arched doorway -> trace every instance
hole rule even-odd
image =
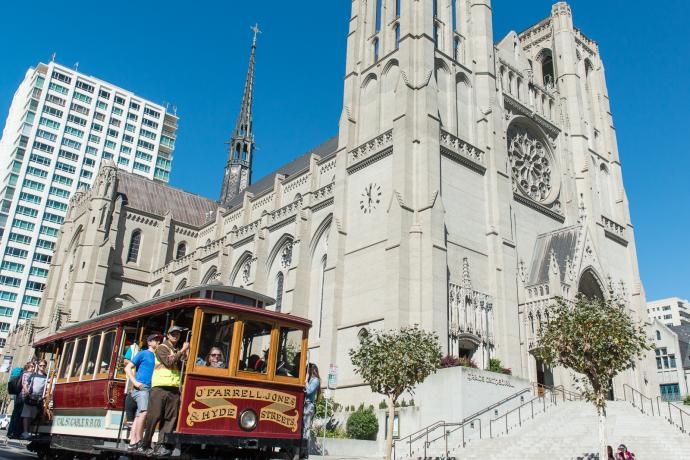
[[[601,285],[598,278],[591,269],[586,269],[581,276],[578,285],[578,294],[583,295],[588,298],[602,300],[605,298]]]

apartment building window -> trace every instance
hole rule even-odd
[[[87,83],[80,80],[78,80],[76,84],[76,87],[90,93],[94,93],[95,87]]]
[[[30,271],[30,275],[43,278],[47,278],[48,274],[48,270],[43,268],[37,267],[32,267]]]
[[[9,236],[9,240],[15,242],[28,245],[32,243],[31,242],[32,238],[29,236],[12,232],[11,232]]]
[[[0,276],[0,284],[12,287],[17,287],[21,284],[21,280],[17,278],[6,276],[2,275],[4,276]]]
[[[50,264],[52,259],[52,256],[47,254],[35,253],[33,259],[33,261],[43,263]]]
[[[84,119],[73,114],[69,114],[67,120],[68,121],[79,125],[84,127],[87,125],[87,121]]]
[[[16,248],[11,246],[7,246],[6,249],[5,254],[11,256],[19,258],[24,259],[28,256],[28,251],[23,249]]]
[[[4,271],[5,270],[18,273],[23,273],[25,266],[22,264],[15,262],[7,261],[3,261],[1,267]]]
[[[101,89],[100,91],[99,89],[99,97],[103,97],[104,99],[109,100],[110,98],[110,93],[106,91]]]
[[[65,133],[68,134],[72,135],[76,137],[81,138],[83,137],[84,133],[82,130],[77,129],[70,126],[66,126],[65,129]]]
[[[66,102],[63,98],[54,95],[49,93],[46,98],[46,101],[57,105],[63,107],[65,106]]]
[[[77,162],[79,157],[79,155],[71,152],[66,151],[61,149],[59,152],[59,157],[70,161]]]
[[[49,85],[49,89],[57,92],[64,95],[68,94],[69,90],[69,89],[63,86],[53,82],[52,81]]]
[[[157,111],[149,108],[147,107],[145,107],[144,112],[144,114],[151,116],[154,118],[159,119],[160,117],[160,112]]]
[[[60,129],[60,123],[44,117],[41,117],[39,121],[39,125],[47,126],[47,127],[58,130]]]
[[[49,158],[33,153],[29,156],[29,161],[35,163],[45,166],[49,166],[51,162]]]
[[[24,230],[31,231],[35,228],[35,224],[30,222],[25,221],[20,219],[14,219],[13,223],[13,227]]]
[[[90,111],[89,109],[73,102],[70,106],[71,110],[73,110],[84,115],[89,115]]]
[[[53,71],[52,74],[52,78],[65,83],[67,84],[71,84],[71,83],[72,78],[62,73],[57,71]]]

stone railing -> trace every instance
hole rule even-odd
[[[234,242],[241,240],[255,232],[260,228],[261,219],[259,219],[247,225],[238,228],[234,233],[232,240]]]
[[[441,130],[440,139],[440,145],[448,151],[458,156],[465,163],[469,162],[469,166],[479,167],[483,171],[486,167],[485,156],[484,152],[465,141],[445,131]]]
[[[393,146],[393,130],[391,129],[349,152],[348,157],[348,167],[352,166],[372,157],[377,154]]]
[[[607,232],[614,236],[619,238],[624,241],[626,241],[625,232],[625,227],[619,224],[606,216],[602,215],[601,218],[601,222],[606,232]]]
[[[332,182],[325,186],[320,188],[316,190],[312,193],[312,198],[311,205],[312,207],[319,204],[328,199],[334,196],[334,183]]]
[[[336,158],[332,158],[323,163],[319,165],[319,174],[324,174],[334,169],[336,165]]]
[[[281,221],[294,216],[298,213],[302,202],[301,198],[298,200],[296,200],[291,203],[276,210],[269,214],[268,219],[268,225],[271,226]]]

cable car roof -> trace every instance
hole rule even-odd
[[[276,312],[257,307],[233,303],[227,300],[219,300],[212,297],[207,297],[207,293],[218,292],[240,296],[262,302],[264,307],[276,303],[273,298],[246,289],[218,284],[203,285],[193,286],[110,312],[67,326],[49,336],[35,342],[34,347],[60,340],[66,339],[101,329],[105,329],[124,322],[129,322],[138,318],[154,315],[177,308],[191,307],[202,303],[206,306],[230,308],[236,311],[246,313],[256,313],[259,309],[262,314],[269,318],[281,320],[302,326],[311,326],[311,321],[284,313]]]

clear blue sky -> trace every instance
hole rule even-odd
[[[128,89],[160,103],[168,101],[176,105],[181,119],[170,184],[217,199],[226,155],[224,142],[230,135],[239,107],[251,38],[250,25],[257,21],[265,32],[260,36],[256,73],[255,122],[258,150],[255,160],[256,178],[336,134],[341,103],[350,0],[250,1],[135,1],[103,2],[34,0],[30,2],[2,1],[0,8],[0,119],[4,121],[13,94],[27,68],[57,52],[57,60],[67,66],[79,61],[80,70]],[[690,298],[690,212],[688,179],[690,170],[690,78],[688,74],[690,44],[685,31],[690,19],[686,0],[667,0],[660,7],[648,2],[617,0],[572,0],[576,25],[599,44],[606,68],[626,187],[631,205],[641,271],[648,299],[675,295]],[[512,29],[520,31],[548,15],[552,1],[493,0],[495,39]]]

